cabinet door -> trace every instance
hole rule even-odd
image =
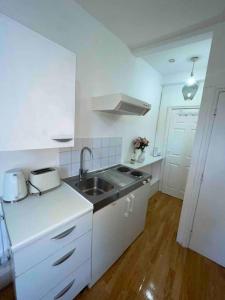
[[[16,22],[11,19],[0,14],[0,42],[1,46],[0,55],[0,86],[1,94],[0,127],[2,128],[0,138],[0,151],[29,149],[52,148],[73,146],[74,142],[75,88],[75,65],[76,59],[75,54]],[[54,138],[62,138],[60,142],[55,141]],[[66,142],[66,138],[73,139]]]
[[[106,271],[120,256],[124,250],[124,232],[126,220],[124,214],[126,210],[126,198],[124,197],[98,211],[94,213],[93,220],[93,231],[92,254],[92,281],[90,286],[92,286]]]
[[[129,247],[129,246],[138,236],[144,229],[149,198],[151,188],[150,183],[146,183],[146,184],[142,186],[133,192],[129,194],[130,204],[129,209],[129,213],[127,218],[126,227],[126,232],[124,238],[124,242],[125,248]]]

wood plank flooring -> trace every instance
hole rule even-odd
[[[96,284],[93,288],[84,290],[76,299],[79,300],[129,300],[162,300],[166,299],[177,300],[225,300],[225,269],[209,260],[190,250],[184,249],[176,243],[176,238],[182,202],[175,198],[158,192],[150,201],[148,212],[147,221],[144,233],[134,242],[124,254]],[[0,293],[0,300],[15,300],[12,286],[10,286]]]

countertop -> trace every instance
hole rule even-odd
[[[29,195],[26,199],[12,203],[2,203],[7,228],[11,244],[12,251],[18,250],[18,249],[48,233],[52,230],[71,221],[72,220],[81,216],[93,210],[93,205],[81,195],[67,184],[62,182],[61,186],[40,196],[36,195]]]
[[[148,165],[150,165],[157,162],[164,159],[163,158],[162,156],[158,156],[154,157],[152,156],[148,156],[150,157],[146,157],[145,161],[142,163],[136,162],[133,164],[132,164],[129,162],[125,162],[122,164],[128,167],[136,169],[144,167]]]

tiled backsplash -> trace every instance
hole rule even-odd
[[[111,137],[109,138],[79,138],[75,139],[75,146],[72,148],[63,148],[59,149],[59,156],[60,174],[62,178],[71,176],[75,176],[79,174],[80,160],[80,153],[81,149],[85,146],[89,147],[92,151],[94,157],[90,157],[90,154],[85,150],[84,157],[84,169],[88,169],[90,171],[99,169],[121,163],[122,142],[122,138],[118,137]]]

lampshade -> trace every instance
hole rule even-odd
[[[193,99],[197,92],[198,88],[198,84],[196,83],[192,85],[184,85],[182,89],[182,93],[183,93],[184,100],[193,100]]]
[[[191,70],[191,75],[187,81],[187,83],[183,86],[182,91],[184,99],[185,100],[193,100],[198,90],[198,88],[199,86],[194,77],[194,65],[195,63],[198,59],[198,57],[192,57],[191,60],[193,63],[192,72]]]

